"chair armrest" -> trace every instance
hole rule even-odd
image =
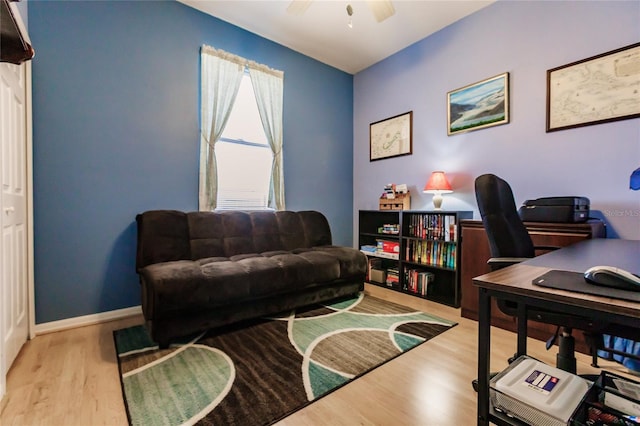
[[[537,250],[556,250],[562,248],[559,246],[534,246],[534,249]]]
[[[497,257],[495,258],[491,258],[487,260],[487,263],[490,267],[492,271],[516,264],[524,261],[530,258],[508,257]]]

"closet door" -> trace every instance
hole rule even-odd
[[[26,173],[27,163],[26,90],[26,64],[19,66],[0,62],[0,230],[0,391],[0,396],[5,393],[6,374],[28,336],[28,276],[27,245],[27,179]]]

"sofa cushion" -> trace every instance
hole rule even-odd
[[[366,257],[361,252],[350,247],[334,246],[322,246],[318,247],[313,247],[312,250],[325,252],[339,260],[340,266],[340,278],[347,278],[360,275],[364,271],[366,271],[367,265]]]
[[[325,217],[318,212],[308,211],[300,212],[282,211],[278,212],[264,211],[245,212],[241,211],[225,211],[223,212],[197,212],[187,213],[191,259],[198,259],[217,256],[224,256],[229,257],[240,254],[253,253],[259,253],[275,250],[290,250],[302,247],[306,248],[331,243],[331,236],[328,223]]]
[[[143,213],[137,216],[138,234],[137,271],[150,264],[181,260],[194,260],[212,257],[231,257],[239,254],[256,253],[277,250],[290,250],[331,244],[331,234],[328,222],[320,212],[312,211],[293,212],[289,211],[253,211],[193,212],[187,213],[169,210],[156,210]]]
[[[337,280],[344,280],[361,275],[366,266],[366,261],[357,250],[332,246],[297,249],[292,251],[271,251],[258,254],[243,254],[230,257],[214,257],[191,261],[177,261],[151,265],[144,268],[141,273],[144,280],[153,284],[154,301],[145,314],[151,318],[165,318],[173,313],[187,309],[194,311],[210,309],[220,306],[297,291]]]
[[[147,265],[161,262],[191,259],[191,255],[189,243],[189,231],[186,219],[186,213],[172,210],[157,210],[145,212],[136,216],[137,226],[138,226],[137,243],[136,269],[138,270]]]

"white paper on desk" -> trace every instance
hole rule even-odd
[[[407,193],[408,191],[407,185],[405,184],[400,184],[396,185],[396,192],[401,193]]]
[[[636,402],[640,399],[640,384],[633,383],[625,380],[617,379],[613,379],[614,384],[620,394],[624,395],[630,399],[616,395],[610,392],[605,392],[604,404],[609,407],[617,410],[628,415],[636,416],[640,416],[640,403]]]

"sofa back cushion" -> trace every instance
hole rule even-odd
[[[285,250],[293,250],[297,248],[307,248],[316,246],[329,245],[332,243],[332,238],[329,224],[326,218],[322,213],[315,211],[305,211],[297,212],[283,211],[277,213],[282,242]]]
[[[242,254],[282,250],[291,250],[331,244],[332,240],[328,222],[324,215],[316,211],[303,211],[299,212],[285,211],[253,211],[193,212],[187,213],[165,210],[147,211],[137,216],[138,236],[137,270],[154,263],[178,260],[193,260],[212,257],[229,257]]]
[[[189,232],[185,213],[173,210],[155,210],[136,215],[137,229],[137,245],[136,266],[138,270],[150,264],[169,261],[190,259]]]

